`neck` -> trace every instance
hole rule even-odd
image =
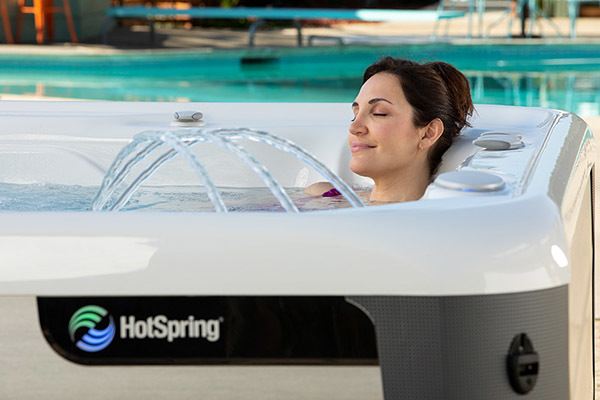
[[[423,167],[413,168],[392,173],[374,179],[375,184],[370,196],[370,202],[395,202],[414,201],[420,199],[423,195],[430,181],[429,170],[427,166]]]

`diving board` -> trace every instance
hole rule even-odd
[[[291,20],[298,31],[298,45],[302,46],[302,28],[301,21],[326,19],[331,20],[343,20],[377,22],[420,21],[425,22],[462,17],[467,13],[463,11],[451,10],[442,11],[432,10],[363,9],[290,8],[238,7],[229,8],[213,7],[193,7],[185,9],[135,6],[122,6],[120,7],[111,7],[106,11],[109,21],[120,19],[137,18],[147,20],[150,25],[150,33],[153,40],[154,36],[154,24],[156,20],[170,19],[180,17],[188,17],[194,19],[241,19],[254,20],[249,29],[249,39],[248,43],[250,47],[254,46],[254,40],[257,29],[268,20]],[[106,24],[103,30],[103,39],[106,44],[109,24]]]

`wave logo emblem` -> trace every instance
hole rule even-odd
[[[69,330],[70,338],[77,348],[86,352],[97,352],[106,348],[112,341],[115,335],[116,330],[114,320],[107,310],[99,306],[93,305],[87,305],[79,309],[74,313],[69,322]],[[83,335],[76,339],[76,332],[81,331],[86,331]],[[103,329],[97,329],[99,325]]]

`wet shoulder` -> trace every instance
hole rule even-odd
[[[333,189],[334,188],[332,184],[328,182],[317,182],[308,186],[304,189],[304,193],[310,196],[321,196],[325,193]]]

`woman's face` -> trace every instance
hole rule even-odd
[[[350,167],[352,171],[360,175],[376,179],[391,176],[413,165],[418,157],[422,157],[419,147],[421,129],[417,128],[413,123],[413,109],[405,98],[398,77],[389,73],[382,72],[374,75],[365,82],[352,105],[354,117],[349,128],[349,145],[352,156]]]

